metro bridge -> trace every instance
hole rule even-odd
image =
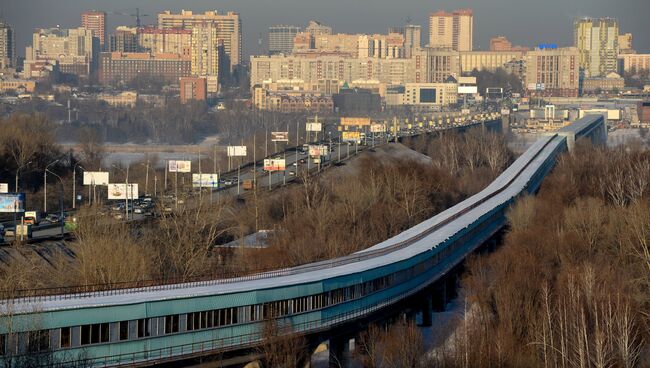
[[[270,318],[276,319],[278,325],[289,326],[292,333],[324,340],[341,329],[354,330],[360,321],[382,313],[424,290],[442,278],[485,242],[505,226],[508,207],[523,195],[535,193],[556,163],[558,156],[568,149],[567,136],[603,144],[602,130],[596,127],[606,124],[602,115],[590,115],[578,121],[564,132],[543,137],[534,144],[484,190],[447,210],[373,247],[344,257],[236,278],[95,292],[23,297],[3,300],[0,330],[0,359],[9,366],[18,366],[22,358],[42,353],[50,358],[44,365],[69,365],[78,362],[92,366],[150,365],[249,349],[259,346],[264,339],[263,327]]]

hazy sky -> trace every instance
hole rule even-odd
[[[440,9],[452,10],[456,8],[469,7],[474,8],[474,40],[476,49],[488,49],[489,39],[496,35],[506,35],[514,44],[533,45],[544,43],[572,44],[572,19],[577,16],[607,16],[619,18],[621,32],[631,32],[634,36],[634,47],[640,52],[650,52],[650,0],[443,0],[435,1],[413,0],[0,0],[0,15],[16,28],[19,55],[23,55],[25,46],[30,42],[33,29],[37,27],[77,27],[80,22],[80,13],[84,10],[96,9],[108,12],[109,31],[118,25],[132,25],[135,21],[125,16],[111,15],[110,11],[123,13],[134,12],[138,6],[142,13],[153,15],[143,18],[145,24],[152,24],[156,22],[155,13],[168,9],[176,12],[182,9],[200,11],[215,9],[224,12],[231,10],[239,12],[242,18],[244,51],[246,55],[259,52],[258,39],[261,32],[265,38],[268,26],[275,24],[290,24],[304,27],[310,19],[319,20],[334,27],[335,32],[354,33],[385,33],[390,25],[401,25],[409,16],[413,23],[423,25],[423,43],[428,41],[428,13]]]

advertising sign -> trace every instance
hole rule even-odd
[[[218,174],[192,174],[192,184],[194,188],[216,188],[219,186],[218,179]]]
[[[502,109],[501,110],[501,115],[510,115],[510,110],[506,108]]]
[[[94,172],[84,171],[83,176],[83,185],[92,185],[105,186],[109,184],[109,172]]]
[[[478,92],[477,86],[459,86],[458,89],[458,94],[477,94]]]
[[[311,132],[318,132],[322,131],[322,123],[307,123],[306,126],[306,131]]]
[[[289,140],[289,133],[287,132],[272,132],[271,135],[271,141],[274,142],[288,142]]]
[[[360,118],[342,117],[341,120],[340,125],[347,126],[367,126],[371,125],[371,121],[370,118]]]
[[[190,173],[191,171],[191,161],[183,161],[171,160],[173,161],[169,161],[169,165],[168,170],[169,172],[182,173]]]
[[[383,124],[372,124],[370,128],[370,131],[373,133],[380,133],[385,132],[385,125]]]
[[[8,193],[9,192],[9,188],[7,183],[0,183],[0,194]]]
[[[360,132],[342,132],[342,140],[347,141],[360,141],[361,137],[361,136]]]
[[[24,212],[25,194],[21,193],[16,194],[12,193],[13,194],[0,194],[0,213],[5,213]]]
[[[247,147],[245,146],[228,146],[227,149],[227,153],[228,157],[243,157],[247,156]]]
[[[309,148],[309,156],[313,157],[317,157],[324,156],[328,154],[328,147],[324,145],[310,145]]]
[[[286,163],[284,159],[265,159],[264,162],[264,170],[269,172],[274,171],[284,171],[286,168]]]
[[[129,183],[128,186],[128,194],[127,191],[127,184],[108,184],[108,200],[123,200],[127,199],[127,193],[129,200],[138,198],[139,196],[138,184],[133,184]]]

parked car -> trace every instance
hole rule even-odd
[[[59,215],[55,214],[48,214],[44,220],[50,223],[58,223],[60,220]]]

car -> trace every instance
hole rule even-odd
[[[4,236],[6,232],[6,230],[3,224],[0,224],[0,238],[4,237]]]
[[[289,171],[289,176],[295,176],[296,174],[296,172],[294,171]]]
[[[143,214],[145,211],[145,209],[141,207],[137,207],[134,209],[134,213],[137,214]]]
[[[55,214],[48,214],[44,220],[50,223],[57,223],[61,220],[60,219],[59,215]]]

